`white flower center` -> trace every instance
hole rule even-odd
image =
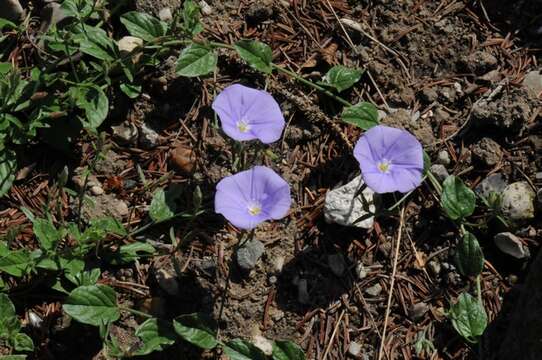
[[[262,208],[260,202],[255,201],[248,204],[248,211],[250,215],[255,216],[259,215],[262,211]]]
[[[251,126],[248,122],[244,116],[241,120],[237,121],[236,125],[240,132],[244,133],[248,132],[251,128]]]
[[[384,159],[377,164],[377,169],[378,167],[379,171],[386,174],[389,173],[391,165],[391,162],[388,160]]]

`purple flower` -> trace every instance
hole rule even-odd
[[[290,189],[288,183],[272,170],[264,166],[256,166],[251,169],[223,178],[217,185],[217,191],[215,197],[215,211],[221,214],[234,225],[239,228],[246,229],[252,229],[262,222],[272,219],[280,219],[287,215],[291,204]]]
[[[360,164],[361,171],[365,182],[372,190],[378,193],[383,193],[399,191],[404,193],[413,190],[421,184],[424,166],[422,146],[418,140],[407,131],[380,125],[367,130],[355,145],[354,155]]]
[[[222,127],[225,133],[232,138],[239,141],[244,141],[258,139],[262,142],[268,144],[276,141],[280,138],[285,125],[285,121],[279,106],[272,96],[265,91],[254,89],[239,84],[235,84],[226,88],[217,96],[212,105],[213,110],[217,113],[221,121]]]

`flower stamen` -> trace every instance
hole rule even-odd
[[[248,132],[251,128],[250,124],[249,124],[245,118],[240,119],[242,120],[237,121],[236,125],[238,129],[240,132],[244,133]]]
[[[248,211],[250,215],[255,216],[259,215],[262,211],[262,208],[260,203],[258,202],[253,202],[248,205]]]
[[[387,174],[390,170],[391,162],[387,160],[383,160],[379,162],[378,161],[377,168],[378,168],[380,172]]]

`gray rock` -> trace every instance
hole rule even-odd
[[[494,238],[494,241],[496,245],[501,251],[518,259],[524,259],[530,257],[530,252],[527,246],[522,243],[520,239],[513,234],[509,232],[498,233]]]
[[[125,36],[118,40],[117,44],[120,52],[126,54],[130,53],[135,49],[138,47],[143,46],[143,40],[137,37],[131,36]]]
[[[257,262],[263,254],[265,250],[265,245],[258,240],[253,239],[237,250],[236,257],[237,262],[240,268],[246,271],[250,271],[255,267]]]
[[[341,277],[343,274],[345,270],[345,260],[342,254],[338,253],[336,254],[331,254],[327,256],[328,264],[333,274],[339,277]]]
[[[0,0],[0,13],[1,17],[13,22],[17,22],[21,21],[24,15],[24,10],[18,0]]]
[[[173,17],[171,9],[168,7],[166,7],[160,10],[158,15],[159,15],[160,20],[167,22],[169,22],[173,20]]]
[[[448,151],[444,150],[440,150],[437,156],[436,164],[441,164],[445,166],[449,165],[451,163],[451,159],[449,154]]]
[[[430,168],[431,173],[441,182],[443,182],[446,178],[450,176],[445,166],[441,164],[432,164]]]
[[[483,180],[476,186],[475,191],[477,193],[481,196],[487,198],[493,193],[501,194],[507,186],[507,182],[501,173],[496,173],[489,176]]]
[[[409,318],[413,321],[417,321],[421,319],[422,319],[425,314],[429,309],[428,305],[424,302],[420,302],[412,305],[408,308],[408,314]]]
[[[542,92],[542,73],[539,71],[534,70],[536,71],[531,71],[527,73],[523,81],[523,85],[534,98],[538,97]]]
[[[493,140],[489,138],[482,138],[478,143],[473,146],[472,151],[475,158],[480,161],[484,164],[488,166],[493,166],[497,164],[501,160],[503,153],[501,148],[499,144]]]
[[[56,2],[50,2],[44,6],[41,12],[40,17],[41,17],[40,32],[45,33],[54,25],[60,26],[63,22],[68,17],[64,10],[62,9],[60,4]]]
[[[120,125],[116,126],[112,126],[113,137],[121,144],[133,144],[137,141],[138,137],[138,128],[132,123],[125,122]]]
[[[200,8],[203,15],[211,15],[213,12],[213,8],[204,0],[200,0],[199,3]]]
[[[158,146],[160,141],[160,137],[158,133],[149,127],[145,124],[143,124],[140,129],[139,134],[139,142],[140,146],[146,149],[152,149]]]
[[[360,355],[362,349],[361,345],[356,342],[352,341],[349,345],[348,350],[348,354],[354,357],[356,357]]]
[[[531,219],[534,217],[534,205],[535,193],[527,182],[517,182],[509,185],[505,188],[502,194],[501,210],[504,215],[515,221],[519,221]]]
[[[358,227],[368,229],[372,228],[374,219],[372,216],[356,223],[355,222],[360,218],[374,212],[375,208],[373,201],[374,192],[367,187],[363,191],[359,196],[354,196],[357,194],[364,183],[360,175],[347,184],[334,190],[328,191],[325,201],[324,212],[326,222],[331,223],[336,223],[341,225]]]
[[[366,289],[365,288],[365,293],[366,293],[371,296],[376,297],[383,291],[382,286],[378,283],[374,285]]]

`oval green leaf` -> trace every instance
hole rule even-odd
[[[441,197],[441,205],[450,219],[455,220],[462,219],[474,213],[476,196],[474,192],[464,184],[462,180],[454,176],[450,176],[443,182],[443,191]]]
[[[120,316],[120,312],[116,302],[116,293],[111,287],[99,284],[88,286],[81,286],[73,290],[67,298],[63,307],[64,311],[76,320],[82,323],[96,326],[100,326],[117,320]]]
[[[209,350],[214,348],[218,345],[218,341],[216,339],[216,332],[213,330],[209,320],[202,314],[192,314],[186,315],[180,317],[173,323],[176,333],[185,340],[201,348]]]
[[[378,110],[373,104],[366,102],[361,102],[355,105],[347,107],[343,110],[342,116],[342,120],[347,123],[355,125],[365,130],[367,130],[379,124]]]
[[[482,271],[484,263],[484,256],[478,241],[474,235],[468,232],[466,232],[459,243],[456,250],[455,257],[455,262],[461,274],[468,276],[478,276]]]
[[[482,335],[487,325],[487,315],[483,307],[476,298],[467,293],[463,293],[458,297],[458,301],[450,308],[449,313],[454,329],[463,337],[468,341],[474,343],[478,341],[478,337]]]
[[[268,45],[258,41],[250,40],[242,40],[235,43],[235,48],[241,58],[247,62],[250,66],[259,71],[266,73],[272,73],[272,50]]]
[[[331,68],[326,74],[323,79],[325,84],[334,88],[338,91],[341,92],[353,86],[355,83],[359,81],[364,71],[359,69],[350,68],[340,65],[336,65]]]
[[[152,318],[147,320],[137,328],[135,335],[139,337],[144,345],[135,351],[134,355],[141,356],[149,354],[155,351],[161,351],[170,345],[174,344],[176,339],[176,335],[170,323],[167,323],[154,318]]]
[[[276,341],[273,343],[273,347],[272,360],[305,360],[305,356],[303,351],[298,345],[293,342],[289,341]]]
[[[224,353],[228,356],[230,360],[266,360],[267,358],[265,354],[261,350],[251,343],[247,341],[240,339],[234,339],[229,342],[223,347]]]
[[[206,46],[197,44],[193,44],[183,50],[178,60],[176,69],[177,75],[188,77],[194,77],[206,75],[213,72],[216,67],[218,58],[215,52],[210,48]]]
[[[163,36],[167,33],[168,25],[164,22],[148,14],[134,11],[132,11],[122,15],[120,18],[121,23],[125,25],[130,35],[140,38],[147,41],[150,41],[157,37]]]

